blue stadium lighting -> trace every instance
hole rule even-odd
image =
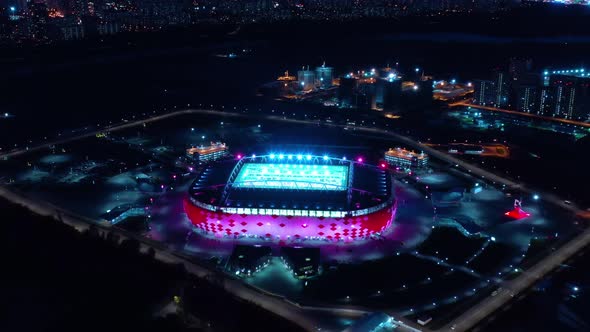
[[[303,156],[301,155],[297,155],[297,160],[302,160]]]
[[[347,160],[346,156],[343,156],[342,160]]]
[[[292,160],[293,156],[292,155],[288,155],[288,159],[291,160]]]
[[[254,154],[252,154],[252,158],[256,158],[256,155]]]
[[[17,9],[13,6],[10,6],[9,8],[11,12],[15,12],[16,10]]]
[[[451,82],[451,84],[456,84],[456,79],[452,79]]]
[[[421,70],[418,68],[419,67],[415,68],[415,72],[419,72]]]
[[[311,155],[307,155],[306,158],[307,160],[311,160],[312,158],[312,156]]]
[[[548,71],[545,71],[544,74],[546,76],[549,74]]]
[[[582,72],[584,72],[586,70],[582,68],[582,69],[579,70]]]
[[[283,154],[279,154],[279,159],[283,160],[282,159],[284,158],[284,155]]]
[[[270,159],[274,159],[275,158],[275,154],[270,154]]]
[[[541,197],[537,194],[535,194],[533,197],[534,200],[537,200]]]
[[[575,286],[572,288],[574,292],[578,292],[579,291],[579,287]]]
[[[328,160],[328,156],[324,155],[323,158],[326,162]]]

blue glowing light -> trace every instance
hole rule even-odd
[[[274,159],[275,158],[275,154],[270,154],[270,159]]]
[[[17,9],[13,6],[10,6],[9,8],[11,12],[15,12],[16,10]]]
[[[421,70],[418,68],[419,67],[415,68],[415,72],[419,72]]]
[[[456,79],[452,79],[451,82],[451,84],[456,84]]]
[[[284,157],[284,155],[283,154],[279,154],[279,159],[283,159]]]
[[[545,76],[549,74],[548,71],[545,71],[544,74]]]
[[[534,200],[537,200],[541,197],[537,194],[535,194],[533,197]]]
[[[307,155],[306,158],[307,160],[311,160],[312,158],[312,156],[311,155]]]
[[[324,161],[328,160],[328,156],[324,155],[323,158],[323,160],[326,160]]]
[[[302,160],[303,156],[301,155],[297,155],[297,160]]]

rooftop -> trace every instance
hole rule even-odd
[[[417,153],[413,151],[407,150],[404,148],[398,148],[400,147],[393,149],[390,148],[385,154],[386,156],[395,157],[406,159],[413,158],[421,159],[425,159],[429,156],[423,153]]]
[[[187,148],[187,153],[191,155],[195,154],[195,153],[200,155],[213,153],[215,152],[224,151],[228,148],[227,147],[225,143],[217,142],[211,142],[209,146],[203,146],[203,145],[196,147],[192,147],[188,149]]]

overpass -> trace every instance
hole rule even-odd
[[[521,116],[547,121],[553,122],[557,122],[570,125],[574,125],[587,128],[590,128],[590,123],[566,119],[545,116],[529,113],[497,108],[493,107],[474,104],[472,104],[465,100],[457,102],[447,104],[451,107],[455,107],[459,106],[475,108],[477,109],[503,113]]]

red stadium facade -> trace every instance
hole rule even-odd
[[[393,181],[386,169],[367,165],[359,161],[315,156],[287,155],[254,156],[207,165],[190,187],[188,197],[184,201],[184,211],[196,230],[220,238],[235,238],[252,237],[278,241],[308,240],[349,241],[365,240],[380,234],[390,227],[395,216],[397,205],[393,193]]]
[[[373,213],[361,216],[340,218],[264,215],[232,214],[210,211],[195,205],[188,199],[184,203],[185,212],[193,225],[203,231],[218,237],[234,237],[251,235],[279,240],[298,239],[319,239],[351,241],[365,239],[376,233],[381,233],[390,226],[397,210],[395,203]]]

